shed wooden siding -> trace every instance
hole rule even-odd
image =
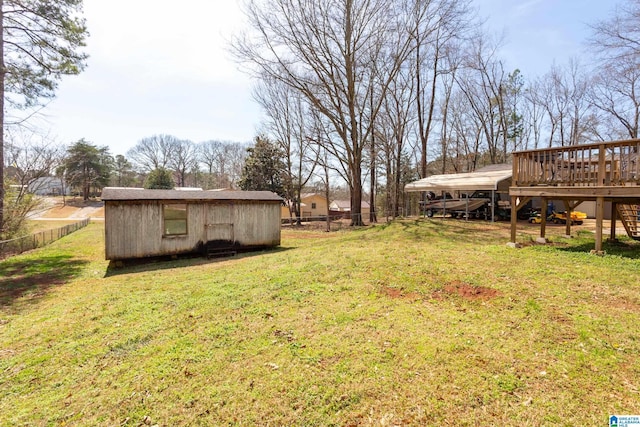
[[[105,201],[105,249],[106,259],[112,260],[176,254],[191,252],[210,240],[216,240],[224,237],[224,229],[232,229],[233,241],[244,247],[276,246],[280,244],[280,202],[243,201],[239,200],[232,201],[152,200],[134,201]],[[163,204],[187,204],[187,219],[188,233],[184,235],[165,236],[163,230]]]

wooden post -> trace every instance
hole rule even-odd
[[[565,214],[566,218],[565,235],[570,237],[571,233],[571,227],[572,219],[571,221],[572,206],[571,202],[569,202],[565,200],[563,202],[565,206]]]
[[[603,230],[604,208],[604,197],[596,197],[596,223],[595,246],[595,254],[602,254],[602,242]]]
[[[516,242],[516,237],[517,217],[517,197],[511,195],[511,243],[515,244]]]
[[[546,230],[547,208],[548,201],[547,198],[543,197],[542,199],[541,218],[540,235],[540,239],[543,240],[545,239]]]
[[[614,201],[614,202],[611,203],[611,209],[610,238],[611,242],[616,240],[616,236],[617,208],[618,203]]]
[[[598,166],[598,170],[597,185],[600,186],[604,186],[606,182],[606,154],[605,147],[602,143],[599,146]]]

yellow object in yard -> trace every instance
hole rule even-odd
[[[546,219],[556,224],[561,224],[566,223],[567,219],[566,212],[554,212]],[[571,211],[571,224],[581,225],[586,217],[587,217],[586,213],[578,211]]]

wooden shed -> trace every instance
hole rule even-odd
[[[253,191],[151,190],[135,188],[122,188],[106,187],[101,194],[105,205],[105,255],[107,260],[118,260],[199,252],[211,254],[217,252],[272,247],[280,244],[280,207],[283,199],[269,191]]]

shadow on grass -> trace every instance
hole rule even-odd
[[[19,260],[9,259],[0,263],[0,307],[5,307],[13,305],[17,299],[30,295],[30,302],[36,302],[45,295],[50,288],[66,283],[80,272],[87,261],[74,259],[69,255],[60,255],[58,256],[47,256],[26,260]]]
[[[627,240],[613,241],[604,240],[603,243],[603,249],[607,255],[613,255],[631,259],[640,259],[640,241]],[[587,239],[585,240],[581,240],[579,243],[565,247],[559,248],[556,250],[568,252],[588,253],[595,248],[595,240],[591,239]]]
[[[504,239],[502,228],[504,223],[479,220],[469,220],[450,218],[420,218],[418,219],[404,219],[399,222],[404,233],[410,235],[418,239],[432,238],[445,239],[454,242],[471,242],[485,243],[493,241],[500,241]]]
[[[197,253],[180,255],[176,257],[166,256],[150,257],[120,261],[110,261],[104,277],[108,277],[139,272],[159,271],[181,267],[185,267],[222,262],[227,261],[255,257],[267,254],[273,254],[287,251],[296,248],[290,247],[275,247],[275,248],[251,251],[244,251],[232,256],[226,256],[206,258]]]

